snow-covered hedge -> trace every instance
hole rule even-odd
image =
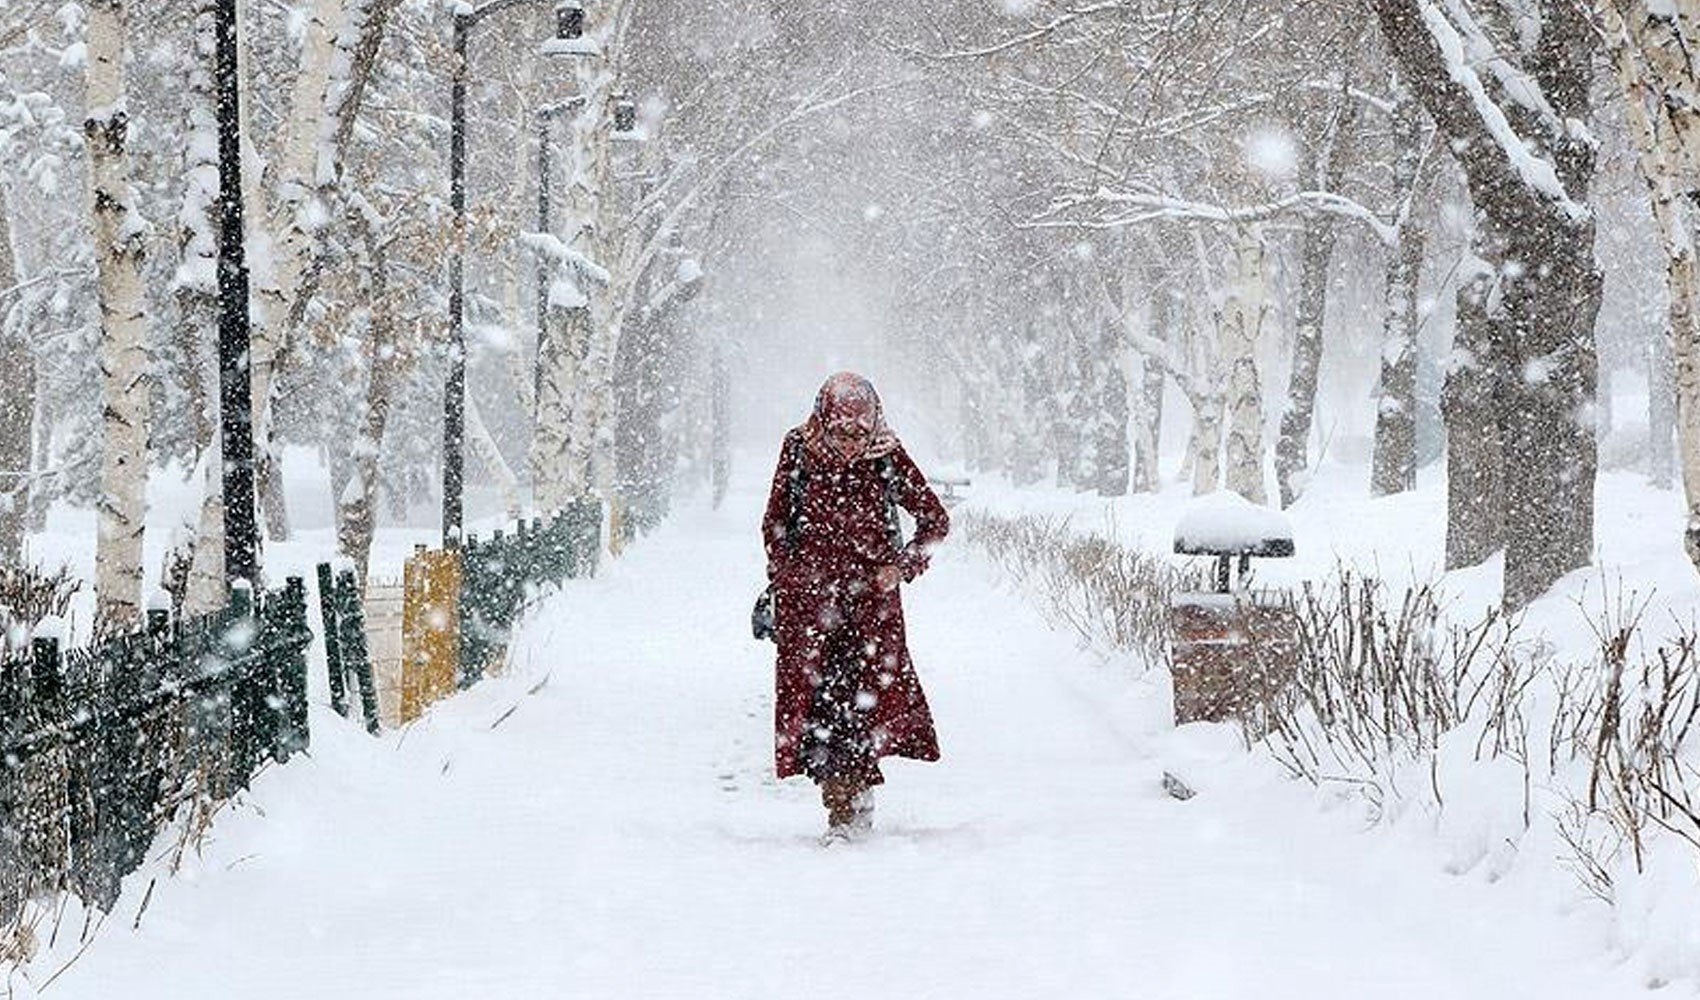
[[[1248,746],[1268,752],[1295,777],[1365,804],[1369,823],[1425,825],[1443,842],[1450,872],[1482,871],[1494,881],[1521,867],[1562,868],[1586,893],[1610,905],[1617,948],[1640,956],[1649,984],[1700,977],[1700,940],[1693,917],[1700,902],[1700,638],[1690,623],[1659,642],[1649,638],[1634,599],[1620,598],[1585,614],[1598,641],[1592,657],[1566,658],[1515,618],[1491,612],[1473,621],[1453,621],[1432,585],[1396,589],[1342,567],[1327,581],[1306,583],[1291,596],[1298,629],[1294,683],[1241,724]],[[968,541],[1037,593],[1043,612],[1091,642],[1128,653],[1149,668],[1168,667],[1169,605],[1174,593],[1197,585],[1160,559],[1091,535],[1073,535],[1066,520],[967,513],[959,517]]]

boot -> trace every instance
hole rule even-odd
[[[874,812],[874,788],[869,786],[860,788],[851,799],[852,813],[849,825],[853,835],[862,836],[871,832]]]
[[[828,813],[828,828],[823,840],[848,839],[855,816],[854,800],[858,789],[846,782],[828,780],[820,783],[822,801]]]

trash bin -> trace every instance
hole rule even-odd
[[[1289,598],[1283,591],[1250,587],[1251,559],[1291,557],[1295,551],[1290,523],[1279,512],[1250,503],[1233,492],[1219,492],[1197,500],[1175,528],[1174,550],[1177,554],[1213,557],[1212,591],[1177,593],[1171,605],[1171,668],[1176,722],[1240,720],[1257,729],[1261,707],[1292,680],[1296,658],[1296,619]]]

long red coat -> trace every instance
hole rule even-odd
[[[762,528],[770,580],[774,585],[777,646],[775,726],[776,769],[781,778],[802,772],[799,746],[828,646],[862,650],[857,696],[867,713],[876,756],[893,755],[930,761],[939,759],[936,733],[928,705],[908,651],[900,589],[880,593],[873,579],[879,566],[898,565],[909,580],[925,570],[928,554],[949,532],[949,516],[923,475],[900,445],[889,455],[892,499],[916,519],[915,536],[900,550],[893,546],[887,520],[887,485],[874,458],[845,463],[806,448],[799,427],[788,433],[774,477]],[[793,479],[799,459],[804,465],[797,538],[787,537]]]

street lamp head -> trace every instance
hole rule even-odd
[[[619,133],[630,133],[635,131],[636,126],[637,106],[631,97],[623,92],[614,96],[613,104],[614,122],[614,130]]]
[[[595,39],[585,37],[585,13],[582,0],[560,0],[555,4],[556,22],[555,37],[545,41],[541,47],[541,54],[549,56],[596,57],[602,55],[601,47]]]
[[[562,0],[555,6],[556,20],[556,40],[567,41],[583,38],[584,10],[581,0]]]

